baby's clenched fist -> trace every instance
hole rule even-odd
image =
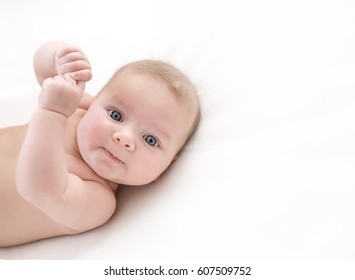
[[[71,76],[69,72],[63,76],[58,75],[53,78],[49,78],[45,79],[42,85],[42,89],[39,96],[38,103],[38,108],[49,110],[63,115],[69,117],[74,113],[77,108],[82,96],[83,91],[83,87],[78,84]]]
[[[88,59],[82,50],[78,47],[69,45],[66,45],[61,47],[56,51],[54,59],[55,59],[55,65],[58,75],[64,75],[70,72],[71,78],[79,82],[85,82],[79,84],[80,86],[84,86],[86,82],[90,80],[92,77],[91,65]]]

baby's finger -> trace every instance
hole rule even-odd
[[[70,73],[68,73],[64,74],[64,76],[65,81],[66,81],[70,83],[70,85],[74,86],[78,85],[77,84],[76,80],[72,78]]]
[[[81,94],[84,91],[85,87],[85,82],[83,81],[76,81],[76,80],[72,78],[71,73],[67,73],[64,75],[64,79],[72,85],[72,86],[77,87],[81,90]]]
[[[86,69],[91,69],[91,65],[86,61],[82,60],[77,60],[79,61],[75,61],[71,62],[61,65],[59,69],[58,69],[61,74],[78,71]]]
[[[64,80],[66,79],[62,76],[60,75],[56,75],[58,76],[53,77],[53,80],[57,81]]]
[[[71,73],[71,77],[77,81],[82,81],[86,82],[90,80],[91,80],[92,76],[92,71],[89,69],[83,69],[85,70],[76,71]]]
[[[64,56],[68,54],[68,53],[75,52],[81,52],[81,49],[79,47],[70,45],[66,45],[63,47],[59,48],[56,52],[55,56],[59,59]]]
[[[86,57],[84,53],[78,51],[76,52],[71,52],[59,58],[59,60],[58,60],[60,64],[64,64],[70,62],[78,60],[83,60],[89,63],[89,61],[87,57]]]
[[[83,92],[85,89],[85,82],[81,81],[77,81],[76,84]]]

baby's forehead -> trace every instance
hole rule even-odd
[[[180,97],[160,81],[153,80],[154,85],[150,83],[146,85],[142,84],[138,86],[130,84],[127,88],[125,85],[121,86],[122,84],[116,87],[114,83],[105,90],[102,91],[99,96],[103,100],[107,103],[115,104],[118,106],[125,108],[130,108],[135,107],[135,109],[142,110],[148,108],[159,111],[160,110],[168,108],[177,113],[176,118],[180,117],[189,113],[186,105]],[[140,106],[136,107],[138,103]]]
[[[143,92],[148,94],[146,95],[143,94],[139,97],[143,98],[149,98],[153,95],[160,99],[166,98],[179,104],[179,96],[169,84],[163,79],[158,76],[138,72],[126,71],[114,76],[101,91],[105,92],[104,88],[108,89],[105,95],[109,98],[123,98],[131,92]]]
[[[194,102],[192,90],[180,81],[179,83],[167,80],[158,73],[152,72],[145,72],[128,69],[121,72],[116,73],[108,83],[107,85],[111,87],[109,91],[110,96],[107,98],[124,98],[127,93],[124,91],[127,84],[140,91],[140,87],[134,87],[134,83],[139,83],[144,88],[149,86],[158,90],[148,91],[151,94],[155,95],[155,98],[160,99],[165,99],[165,103],[164,106],[170,106],[179,107],[179,111],[184,115],[195,115],[194,113],[198,108],[198,102]],[[141,98],[149,98],[151,97],[142,95]],[[155,93],[159,90],[160,94]]]

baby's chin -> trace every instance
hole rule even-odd
[[[125,178],[114,178],[111,176],[106,175],[108,174],[102,174],[101,172],[97,171],[97,173],[94,169],[94,171],[98,176],[107,181],[113,184],[131,186],[141,186],[146,185],[150,183],[156,181],[153,179],[149,179],[145,180],[141,179],[141,180]]]
[[[144,174],[132,176],[120,176],[117,173],[115,177],[110,171],[105,169],[106,168],[99,168],[96,166],[89,167],[96,173],[96,175],[110,183],[121,185],[134,186],[142,186],[150,184],[150,183],[158,181],[164,171],[158,174]]]
[[[157,181],[160,177],[161,176],[156,176],[158,177],[153,179],[139,180],[131,180],[125,179],[127,180],[121,179],[117,179],[101,177],[104,179],[110,182],[111,183],[120,185],[131,186],[144,186]]]

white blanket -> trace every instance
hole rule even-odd
[[[0,249],[0,258],[7,259],[298,259],[349,259],[355,257],[355,176],[355,6],[353,0],[323,0],[181,1],[116,1],[60,0],[54,1],[32,0],[3,0],[0,5],[0,72],[1,82],[0,105],[0,127],[28,122],[35,105],[39,88],[32,70],[32,57],[36,47],[49,40],[59,40],[78,45],[86,52],[92,64],[94,78],[87,84],[87,91],[94,96],[118,67],[130,61],[145,58],[161,59],[173,63],[187,73],[198,89],[202,107],[202,121],[198,131],[179,159],[157,183],[142,187],[126,187],[119,190],[117,211],[111,220],[102,227],[80,235],[54,238],[12,248]]]

